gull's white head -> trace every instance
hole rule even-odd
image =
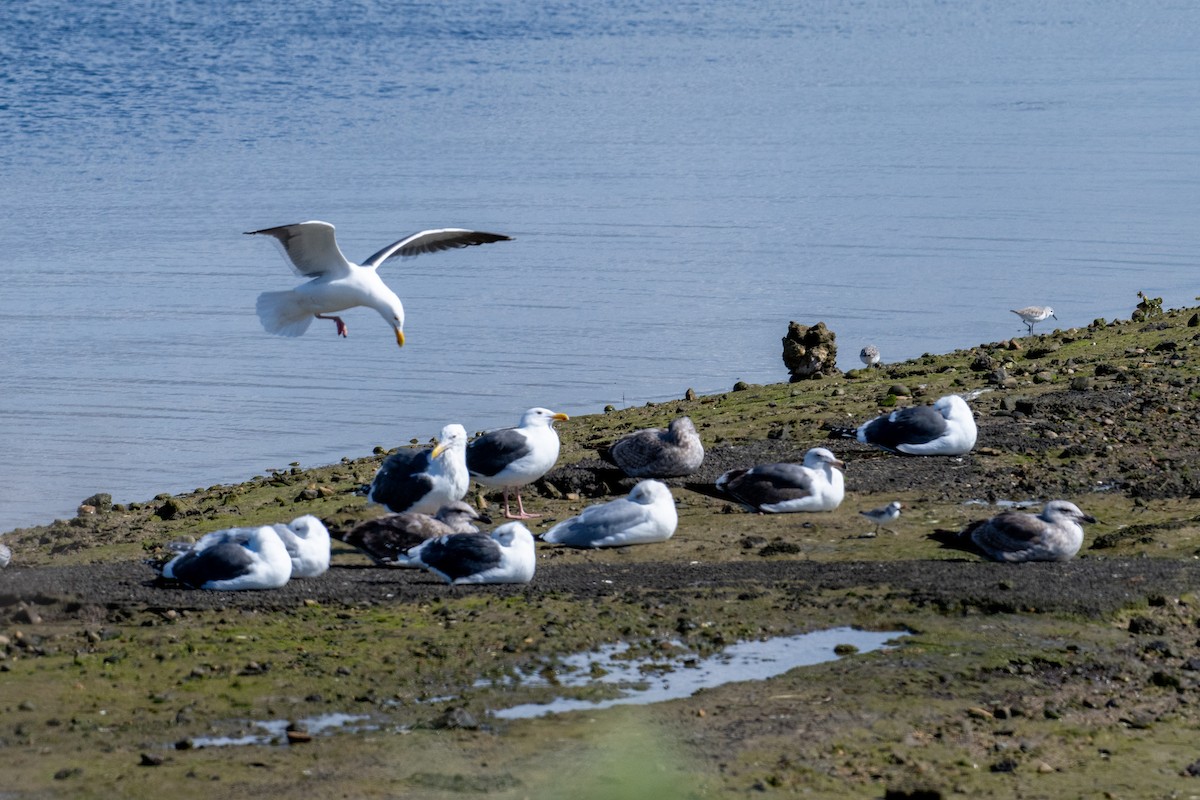
[[[314,515],[308,514],[294,519],[288,526],[296,536],[302,539],[314,541],[319,541],[323,538],[328,541],[329,535],[326,526]]]
[[[439,437],[439,442],[434,448],[431,454],[431,458],[437,458],[445,452],[465,451],[467,440],[467,434],[465,428],[460,424],[448,424],[442,430]]]
[[[828,448],[819,447],[810,449],[806,453],[803,461],[803,465],[810,468],[818,469],[826,465],[845,471],[845,464],[834,455]]]
[[[964,419],[968,417],[973,418],[973,413],[964,399],[960,395],[952,394],[940,398],[934,403],[934,407],[945,419],[949,420],[955,418]]]
[[[630,501],[645,505],[650,505],[662,501],[674,502],[669,487],[657,480],[642,480],[631,491],[627,497]]]
[[[1048,522],[1056,522],[1060,520],[1079,522],[1095,523],[1096,519],[1084,512],[1071,502],[1062,500],[1053,500],[1046,504],[1040,516]]]
[[[563,413],[557,413],[541,407],[537,407],[526,410],[521,419],[519,427],[544,426],[551,427],[554,421],[562,421],[569,420],[569,416]]]
[[[506,548],[516,546],[523,546],[534,547],[534,540],[530,531],[520,522],[511,522],[500,526],[492,532],[491,537],[501,546]]]

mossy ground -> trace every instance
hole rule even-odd
[[[672,484],[680,507],[679,532],[664,545],[597,552],[542,548],[538,576],[585,575],[588,587],[441,588],[419,574],[378,571],[346,547],[335,548],[333,578],[276,598],[214,600],[132,581],[128,598],[45,585],[35,595],[5,591],[5,582],[77,567],[139,561],[179,536],[314,513],[340,526],[376,513],[357,492],[375,471],[380,455],[308,471],[293,467],[234,486],[219,486],[8,534],[15,565],[1,575],[0,745],[7,797],[203,796],[422,797],[723,797],[754,793],[820,796],[1138,797],[1200,795],[1200,780],[1187,773],[1197,760],[1200,610],[1189,586],[1132,585],[1130,601],[1091,613],[1004,603],[1003,596],[1032,575],[1062,581],[1062,592],[1087,592],[1068,570],[994,566],[955,603],[955,585],[937,598],[875,580],[848,588],[814,588],[812,581],[739,579],[737,585],[679,580],[679,565],[812,563],[879,569],[960,558],[924,538],[933,527],[954,528],[996,510],[965,501],[1070,498],[1099,518],[1080,557],[1117,568],[1147,558],[1189,566],[1200,552],[1199,362],[1191,309],[1146,319],[989,345],[821,381],[765,386],[581,418],[562,425],[564,466],[590,464],[597,448],[632,428],[664,424],[681,412],[694,418],[711,456],[702,475]],[[499,677],[552,666],[558,657],[618,640],[668,651],[674,640],[706,652],[740,639],[782,635],[836,624],[909,632],[895,648],[795,670],[769,681],[727,684],[672,703],[510,722],[491,719],[487,711],[541,697],[540,690],[492,684]],[[847,502],[830,515],[748,515],[704,487],[724,466],[825,443],[823,426],[862,420],[897,401],[888,390],[899,382],[918,400],[979,390],[980,448],[965,459],[898,459],[846,441],[832,445],[849,462]],[[371,728],[316,735],[307,744],[175,749],[176,741],[251,731],[255,720],[302,719],[332,712],[367,715]],[[619,485],[588,467],[603,489],[579,491],[569,470],[526,497],[551,520],[568,516]],[[894,499],[907,507],[894,532],[865,538],[872,526],[856,513]],[[484,725],[478,730],[440,726],[449,707],[464,707]],[[985,355],[1013,380],[990,384]]]

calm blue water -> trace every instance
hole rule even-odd
[[[1196,296],[1200,178],[1200,6],[1179,2],[760,2],[327,2],[257,3],[19,0],[0,15],[0,376],[0,530],[69,515],[84,496],[107,490],[120,502],[242,479],[295,460],[313,466],[434,434],[448,420],[474,431],[511,423],[532,404],[574,414],[785,377],[779,343],[789,320],[824,321],[838,333],[846,369],[863,343],[877,342],[888,361],[1009,337],[1023,330],[1008,308],[1051,303],[1065,327],[1130,314],[1139,288],[1179,306]],[[296,284],[272,246],[241,231],[315,218],[336,223],[343,251],[356,260],[417,229],[453,225],[510,233],[517,241],[388,264],[384,276],[406,302],[408,345],[401,351],[373,311],[350,311],[348,341],[320,323],[297,341],[266,336],[252,311],[257,292]]]

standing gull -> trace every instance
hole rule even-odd
[[[696,429],[690,418],[684,416],[672,420],[667,429],[655,428],[639,430],[620,438],[609,447],[604,455],[631,477],[644,478],[663,478],[685,476],[693,473],[701,466],[704,456],[704,450]]]
[[[391,258],[510,240],[506,235],[454,228],[434,229],[418,232],[391,244],[371,256],[361,265],[348,261],[337,246],[333,225],[322,221],[309,221],[248,232],[245,235],[265,235],[275,238],[281,245],[286,259],[298,276],[311,279],[293,290],[266,292],[259,295],[256,309],[263,326],[269,333],[291,337],[301,336],[315,318],[335,321],[338,336],[347,337],[347,327],[341,318],[329,314],[360,306],[374,309],[394,328],[397,345],[404,346],[404,309],[400,300],[378,275],[377,268]]]
[[[868,344],[861,349],[859,357],[863,364],[868,367],[878,366],[881,358],[879,348],[872,344]]]
[[[1008,562],[1043,561],[1067,561],[1078,552],[1082,544],[1084,533],[1080,523],[1096,523],[1096,518],[1082,512],[1075,504],[1062,500],[1053,500],[1046,504],[1041,514],[1037,515],[1012,511],[1006,511],[989,519],[973,522],[960,532],[939,530],[929,534],[929,538],[939,541],[943,547],[981,554],[992,560]]]
[[[398,514],[410,511],[429,514],[434,513],[442,506],[462,499],[467,491],[470,479],[465,458],[467,436],[464,426],[450,423],[441,430],[438,444],[431,449],[402,448],[386,458],[374,477],[367,498]]]
[[[1026,308],[1010,310],[1014,313],[1018,315],[1027,326],[1028,332],[1032,336],[1033,325],[1050,317],[1057,319],[1052,308],[1048,306],[1030,306]]]
[[[657,480],[643,480],[637,484],[627,497],[588,507],[580,514],[555,525],[541,537],[544,542],[582,548],[597,548],[661,542],[670,538],[676,529],[678,520],[675,504],[669,488]]]
[[[884,507],[859,512],[865,517],[876,525],[875,531],[871,535],[878,535],[879,529],[888,530],[885,525],[898,519],[901,513],[902,505],[899,501],[893,501]]]
[[[418,545],[428,539],[453,533],[469,533],[478,532],[475,521],[491,522],[489,518],[481,515],[465,502],[457,501],[444,506],[433,516],[416,512],[392,514],[362,522],[347,532],[336,534],[336,538],[361,550],[378,563],[385,566],[404,566],[398,562],[408,549]]]
[[[466,446],[466,464],[470,474],[482,485],[502,488],[504,500],[504,517],[510,519],[527,519],[541,516],[525,513],[519,488],[540,478],[554,466],[558,458],[560,444],[557,432],[553,428],[553,421],[570,419],[566,414],[553,412],[544,408],[536,407],[525,411],[518,426],[485,433]],[[510,511],[508,493],[510,488],[515,490],[519,514],[513,515]]]
[[[491,534],[479,533],[467,533],[451,534],[430,539],[411,549],[400,559],[410,566],[421,567],[443,578],[448,584],[528,583],[534,575],[536,559],[533,536],[521,522],[510,522],[495,529]]]
[[[717,487],[752,509],[769,513],[830,511],[838,508],[844,496],[843,463],[828,449],[819,447],[808,450],[802,464],[782,463],[759,465],[747,470],[735,470],[724,473],[716,481]]]
[[[163,577],[177,580],[191,587],[212,590],[253,590],[279,588],[287,583],[292,573],[292,561],[282,540],[272,526],[265,525],[257,528],[232,530],[246,533],[226,538],[216,537],[206,546],[200,546],[203,538],[192,547],[174,558],[163,567]]]
[[[833,427],[828,438],[849,438],[894,453],[910,455],[961,455],[970,451],[976,443],[977,429],[973,413],[963,398],[957,395],[946,395],[933,404],[902,408],[874,419],[856,428]]]

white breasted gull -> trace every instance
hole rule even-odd
[[[520,522],[511,522],[500,526],[490,533],[465,533],[451,534],[430,539],[410,549],[403,558],[409,566],[421,567],[454,584],[528,583],[534,576],[536,560],[534,541],[531,532]]]
[[[1011,310],[1013,313],[1018,315],[1027,326],[1028,332],[1031,335],[1035,323],[1042,321],[1050,317],[1057,319],[1052,308],[1048,306],[1030,306],[1024,308]]]
[[[873,535],[877,535],[880,529],[887,530],[886,524],[894,521],[899,518],[903,505],[898,501],[893,501],[885,506],[869,510],[862,511],[859,513],[865,517],[876,525]]]
[[[758,465],[748,470],[735,470],[724,473],[716,480],[716,486],[749,508],[767,513],[814,512],[835,510],[844,498],[843,463],[827,448],[819,447],[808,450],[802,464],[784,463]]]
[[[268,333],[291,337],[301,336],[315,318],[335,321],[338,336],[347,337],[347,326],[340,317],[327,315],[359,306],[375,309],[394,330],[397,345],[404,346],[404,309],[400,300],[378,275],[377,268],[392,258],[510,240],[506,235],[454,228],[424,230],[397,241],[372,255],[361,265],[348,261],[337,246],[334,225],[321,221],[309,221],[248,232],[245,235],[264,235],[272,237],[281,245],[285,258],[298,276],[311,279],[292,290],[260,293],[257,302],[257,314]]]
[[[436,447],[426,449],[402,448],[385,459],[374,477],[368,495],[368,500],[385,506],[394,513],[413,512],[432,514],[444,505],[460,500],[466,495],[470,479],[466,463],[467,433],[461,424],[450,424],[443,427]]]
[[[1006,511],[989,519],[973,522],[960,532],[939,530],[929,534],[929,538],[939,541],[944,547],[963,550],[983,555],[992,560],[1008,562],[1043,561],[1068,561],[1081,549],[1084,533],[1081,523],[1095,523],[1096,519],[1080,510],[1075,504],[1064,500],[1055,500],[1047,502],[1040,515],[1011,511]]]
[[[192,547],[174,558],[163,567],[163,577],[177,580],[191,587],[212,590],[255,590],[279,588],[287,583],[292,573],[292,561],[282,540],[272,526],[265,525],[255,528],[230,530],[239,531],[237,535],[215,537],[202,547],[203,538]]]
[[[704,457],[704,449],[695,427],[689,417],[683,416],[672,420],[667,429],[653,428],[639,430],[622,437],[615,442],[602,453],[629,476],[639,478],[666,478],[690,475],[700,468]]]
[[[872,344],[868,344],[861,349],[859,357],[863,364],[868,367],[879,365],[881,357],[878,347]]]
[[[662,542],[670,538],[676,530],[678,519],[675,503],[669,488],[657,480],[641,480],[626,497],[586,508],[581,514],[558,523],[540,537],[544,542],[582,548],[618,547],[628,545]]]
[[[383,566],[406,566],[397,562],[409,549],[429,539],[453,533],[473,533],[479,531],[474,523],[478,521],[489,523],[490,519],[461,500],[442,506],[434,516],[416,512],[391,514],[362,522],[346,532],[336,534],[336,538],[359,549]]]
[[[849,438],[894,453],[909,455],[961,455],[970,451],[976,443],[977,429],[973,413],[964,399],[957,395],[946,395],[933,404],[901,408],[876,418],[855,428],[833,427],[828,438]]]
[[[558,459],[560,443],[552,422],[569,419],[568,415],[551,411],[545,408],[535,407],[526,411],[517,426],[488,432],[470,442],[466,449],[466,462],[469,472],[481,485],[502,488],[504,502],[504,517],[510,519],[527,519],[539,516],[525,512],[519,488],[542,477],[554,466]],[[515,490],[519,513],[513,515],[510,510],[508,494],[510,489]]]

